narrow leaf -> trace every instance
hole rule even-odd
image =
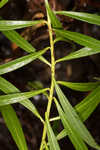
[[[4,92],[6,94],[20,93],[20,90],[16,88],[16,87],[6,80],[4,78],[0,77],[0,90]],[[25,107],[32,112],[34,112],[32,113],[36,116],[42,121],[42,119],[37,110],[33,103],[29,100],[27,99],[24,100],[19,102],[21,104]]]
[[[27,41],[22,37],[21,36],[20,34],[13,30],[9,30],[11,31],[2,31],[2,32],[8,39],[14,43],[17,43],[15,44],[24,50],[29,53],[34,52],[37,50]],[[42,56],[40,56],[39,59],[48,65],[51,66],[51,64]]]
[[[57,62],[59,62],[69,60],[83,57],[88,56],[95,54],[100,53],[100,41],[93,38],[79,33],[68,31],[63,30],[59,30],[55,29],[56,33],[60,36],[66,39],[68,39],[72,40],[77,43],[83,46],[87,46],[79,50],[69,54],[69,55],[62,58],[56,61]]]
[[[96,15],[97,14],[92,14],[81,12],[65,11],[57,11],[56,14],[67,16],[71,17],[75,19],[87,22],[93,24],[100,25],[100,16]]]
[[[88,118],[96,108],[100,102],[100,86],[98,87],[97,88],[92,91],[94,92],[92,92],[78,104],[75,106],[75,109],[77,113],[78,113],[80,118],[83,122],[88,119]],[[62,132],[58,134],[57,139],[59,139],[59,140],[68,135],[67,134],[67,133],[64,129]]]
[[[4,106],[10,104],[16,103],[24,100],[28,98],[30,98],[37,95],[45,92],[46,91],[48,90],[46,89],[40,89],[42,90],[38,90],[29,92],[20,93],[12,94],[4,95],[0,96],[0,106]]]
[[[72,89],[78,91],[86,92],[87,91],[91,91],[97,87],[99,84],[100,86],[100,82],[96,82],[82,83],[75,83],[62,81],[58,81],[57,83]]]
[[[51,9],[49,5],[48,0],[45,0],[46,9],[51,21],[51,23],[54,29],[55,28],[60,28],[58,29],[62,28],[62,26],[60,22],[54,13]]]
[[[45,23],[45,21],[44,20],[32,21],[18,21],[4,20],[6,21],[1,20],[0,23],[0,31],[7,31],[8,30],[19,29],[27,27],[32,26],[43,23]]]
[[[80,119],[80,118],[74,109],[71,105],[68,100],[63,93],[58,85],[55,83],[55,86],[58,97],[62,107],[63,108],[66,115],[66,117],[70,125],[70,129],[71,128],[73,127],[75,132],[79,135],[80,135],[81,138],[89,145],[94,148],[99,149],[100,149],[100,147],[98,146],[93,138],[90,133]]]
[[[87,118],[88,120],[88,118],[92,113],[98,105],[100,102],[100,86],[97,87],[97,88],[92,91],[94,92],[92,92],[78,104],[75,106],[75,108],[80,117],[82,121],[85,121]]]
[[[63,129],[57,136],[57,140],[61,140],[62,139],[68,135],[68,131],[65,130],[67,129]]]
[[[67,56],[64,57],[57,60],[56,62],[62,62],[63,61],[75,59],[88,56],[99,53],[100,52],[99,49],[96,49],[85,47],[77,51],[71,53]]]
[[[7,0],[1,0],[0,3],[0,8],[1,8],[9,1]]]
[[[17,47],[18,46],[27,52],[32,53],[30,52],[35,52],[36,50],[29,42],[22,37],[21,36],[20,34],[13,30],[9,31],[2,31],[2,32],[8,39],[14,43],[16,43]]]
[[[46,49],[42,50],[38,52],[35,52],[26,56],[24,56],[15,60],[14,60],[2,65],[0,65],[0,75],[10,72],[22,67],[36,59],[40,57],[39,56],[46,52]]]
[[[96,52],[100,52],[100,41],[95,39],[95,38],[90,37],[86,35],[80,33],[74,32],[63,30],[54,29],[55,32],[56,30],[56,33],[60,34],[58,35],[65,38],[66,40],[66,38],[71,40],[83,46],[85,46],[89,48],[92,48],[93,50],[92,51]],[[88,49],[90,50],[92,49]]]
[[[28,150],[25,139],[22,128],[21,127],[20,123],[14,110],[12,106],[9,105],[7,106],[0,107],[0,110],[2,114],[8,129],[9,129],[10,132],[19,150]]]
[[[68,134],[68,136],[73,144],[76,150],[84,150],[82,149],[87,150],[88,150],[88,149],[83,141],[78,133],[79,132],[76,132],[73,126],[69,121],[67,118],[66,114],[64,113],[57,101],[55,101],[57,108],[58,111],[62,122],[65,129]]]
[[[60,150],[60,148],[56,138],[50,124],[48,119],[47,114],[45,116],[46,120],[46,124],[47,130],[48,140],[50,148],[50,150]]]

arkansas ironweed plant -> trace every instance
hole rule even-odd
[[[76,150],[86,150],[88,149],[87,145],[98,150],[100,150],[100,146],[96,143],[93,137],[84,124],[84,121],[88,119],[88,118],[93,112],[96,108],[100,102],[100,82],[80,83],[76,83],[61,81],[56,81],[55,74],[55,67],[57,63],[61,63],[62,61],[66,61],[92,55],[95,54],[100,53],[100,41],[89,36],[83,34],[70,31],[64,30],[62,24],[56,16],[57,15],[62,15],[70,17],[75,19],[93,24],[100,25],[100,16],[81,12],[63,11],[58,11],[54,12],[50,7],[48,0],[45,0],[45,4],[47,15],[47,20],[29,21],[21,21],[5,20],[1,19],[0,24],[0,30],[11,42],[16,43],[16,45],[25,51],[29,53],[25,56],[16,59],[4,64],[0,65],[0,90],[6,94],[0,95],[0,110],[7,126],[19,150],[28,150],[23,131],[21,127],[20,123],[13,107],[11,104],[15,103],[19,103],[28,109],[39,119],[40,119],[43,124],[43,133],[41,141],[40,150],[60,150],[60,147],[58,141],[66,136],[67,139],[67,135]],[[2,75],[20,68],[37,59],[39,59],[50,67],[51,71],[51,83],[50,87],[38,90],[34,90],[29,92],[22,92],[9,82],[1,76]],[[43,49],[37,52],[36,49],[17,32],[15,30],[23,28],[37,25],[38,24],[42,24],[48,26],[48,31],[50,42],[50,46],[46,47]],[[54,46],[56,42],[63,41],[67,41],[69,40],[73,41],[84,47],[65,56],[56,60],[55,59]],[[60,87],[60,85],[67,87],[71,89],[84,92],[88,91],[92,91],[90,94],[74,107],[73,108],[66,96],[64,94]],[[43,94],[47,97],[48,101],[47,108],[45,114],[45,119],[43,119],[34,105],[29,99],[30,98],[39,94]],[[56,136],[52,128],[51,122],[56,120],[60,120],[63,126],[63,130]],[[53,101],[55,104],[58,112],[58,116],[54,118],[50,118],[50,112]],[[45,58],[42,55],[46,53],[49,50],[51,53],[51,63]],[[0,3],[0,8],[6,4],[7,0],[2,0]],[[57,98],[54,97],[54,90],[56,90]]]

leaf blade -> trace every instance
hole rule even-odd
[[[6,94],[19,93],[20,93],[20,90],[16,88],[16,87],[6,80],[4,78],[0,77],[0,87],[1,91],[2,91]],[[42,121],[43,121],[42,117],[40,115],[35,106],[30,100],[26,99],[25,100],[18,102],[29,110],[37,117]]]
[[[4,20],[0,20],[0,31],[6,31],[15,29],[19,29],[31,26],[43,23],[45,23],[45,21],[44,20],[30,21],[18,21]]]
[[[51,9],[49,5],[48,0],[45,0],[45,4],[47,12],[50,18],[52,26],[54,27],[52,28],[60,28],[58,29],[62,28],[62,26],[60,22],[57,18],[53,11]]]
[[[40,57],[39,56],[46,52],[46,49],[42,50],[38,52],[35,52],[31,54],[29,54],[20,58],[17,59],[9,62],[5,64],[1,65],[0,66],[0,75],[13,71],[26,65],[36,59]]]
[[[84,92],[90,91],[94,89],[99,85],[100,85],[100,82],[95,82],[81,83],[77,83],[62,81],[57,81],[57,83],[64,86],[69,88],[73,90]]]
[[[82,149],[87,150],[88,150],[88,149],[83,141],[78,133],[76,132],[75,131],[73,127],[68,120],[65,114],[61,108],[57,101],[55,101],[57,108],[59,114],[62,122],[67,134],[68,134],[68,135],[74,146],[76,150],[84,150]]]
[[[42,90],[37,90],[29,92],[20,93],[12,94],[4,95],[0,96],[0,106],[3,106],[16,103],[24,100],[28,98],[30,98],[37,95],[42,93],[48,90],[46,89],[40,89]]]
[[[5,121],[6,125],[10,132],[16,144],[19,149],[20,150],[28,150],[25,139],[22,128],[21,127],[20,123],[14,110],[12,106],[11,105],[7,105],[9,106],[0,107],[0,110],[2,114]]]
[[[60,150],[60,148],[56,138],[50,124],[48,119],[47,114],[45,115],[46,121],[47,132],[49,144],[50,146],[50,150]]]
[[[100,149],[100,147],[98,146],[93,138],[90,133],[84,125],[80,119],[78,115],[70,104],[65,96],[58,85],[57,84],[55,81],[55,86],[58,97],[62,107],[63,108],[67,118],[71,126],[72,125],[74,124],[74,128],[75,132],[79,134],[82,139],[89,145],[92,147],[97,148],[95,149]]]
[[[22,37],[21,36],[20,34],[13,30],[9,30],[11,31],[2,31],[2,32],[8,39],[14,43],[17,43],[15,44],[24,50],[29,53],[34,52],[37,50],[27,41]],[[51,66],[51,64],[42,56],[40,56],[39,59],[48,65]]]
[[[0,8],[1,8],[9,1],[7,0],[4,0],[0,1]]]
[[[100,25],[100,16],[96,15],[97,14],[92,14],[83,12],[79,12],[67,11],[56,11],[56,14],[67,16],[68,16],[75,19],[86,22],[93,24]]]
[[[99,93],[100,89],[100,86],[98,87],[97,88],[92,91],[94,92],[92,92],[78,104],[73,108],[75,108],[77,113],[78,113],[80,117],[83,122],[88,119],[88,118],[96,108],[100,102],[100,97],[99,99],[100,95],[100,91]],[[64,129],[62,132],[61,130],[61,134],[60,132],[57,137],[58,137],[58,140],[62,139],[63,137],[67,136],[67,133]]]

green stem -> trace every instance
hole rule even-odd
[[[55,72],[55,63],[54,50],[54,46],[53,35],[52,31],[51,22],[49,16],[48,14],[48,26],[49,32],[50,42],[51,56],[51,83],[50,92],[48,100],[47,112],[46,110],[48,117],[50,116],[50,111],[52,103],[54,90],[54,86]],[[43,146],[45,142],[46,134],[46,127],[44,123],[44,126],[42,140],[40,148],[40,150],[43,150],[44,149]]]

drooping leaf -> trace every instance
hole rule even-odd
[[[1,0],[0,3],[0,8],[1,8],[9,1],[7,0]]]
[[[31,54],[29,54],[20,58],[17,59],[9,62],[5,64],[1,65],[0,66],[0,75],[10,72],[22,67],[36,59],[40,57],[39,56],[46,52],[47,49],[45,49],[38,52],[35,52]]]
[[[35,52],[36,50],[29,42],[22,37],[21,36],[20,34],[13,30],[9,31],[2,31],[2,32],[8,39],[14,43],[17,43],[15,44],[24,50],[29,53]]]
[[[70,128],[74,128],[74,130],[79,136],[80,134],[80,136],[86,143],[92,147],[97,149],[99,150],[100,148],[96,143],[94,139],[93,138],[90,133],[82,122],[80,118],[75,110],[71,105],[68,100],[63,93],[60,88],[55,81],[55,86],[58,97],[61,105],[64,110],[64,111],[66,115],[65,115],[70,125]]]
[[[2,32],[8,39],[14,43],[17,43],[15,44],[24,50],[29,53],[35,52],[36,50],[31,44],[22,37],[21,36],[20,34],[13,30],[9,30],[11,31],[2,31]],[[51,66],[51,64],[42,56],[40,56],[39,59],[48,65]]]
[[[80,118],[83,122],[88,119],[88,118],[96,108],[100,102],[100,86],[98,87],[97,88],[92,91],[94,92],[92,92],[78,104],[73,108],[75,108],[77,113],[78,113]],[[67,136],[67,132],[64,130],[62,131],[60,131],[62,132],[58,134],[57,139],[59,139],[59,140],[66,136]]]
[[[78,132],[75,131],[74,126],[74,124],[73,126],[69,120],[68,120],[66,115],[61,108],[57,101],[55,101],[57,108],[58,111],[62,122],[65,129],[68,134],[69,139],[70,139],[74,146],[76,150],[84,150],[82,149],[87,150],[88,150],[88,149],[85,144],[81,137],[78,133]]]
[[[45,0],[46,9],[51,21],[51,23],[54,29],[55,28],[61,29],[62,27],[61,23],[60,22],[54,13],[51,9],[49,5],[48,0]]]
[[[77,83],[62,81],[58,81],[58,84],[60,84],[67,87],[77,91],[83,91],[81,92],[91,91],[97,87],[99,84],[100,86],[100,82],[95,82],[81,83]]]
[[[46,91],[48,90],[46,89],[40,89],[42,90],[37,90],[29,92],[20,93],[12,94],[4,95],[0,96],[0,106],[4,106],[10,104],[17,103],[22,101],[28,98],[30,98],[37,95],[45,92]]]
[[[2,114],[5,121],[6,125],[10,132],[19,150],[28,150],[25,139],[22,128],[21,127],[20,123],[14,110],[12,106],[10,105],[6,106],[0,107],[0,110]]]
[[[46,117],[46,124],[47,130],[48,140],[50,148],[50,150],[60,150],[60,148],[56,138],[50,124],[46,113],[45,119]]]
[[[78,12],[68,11],[57,11],[56,14],[58,14],[71,17],[75,19],[87,22],[93,24],[100,25],[100,16],[99,16],[95,14],[86,13],[82,12]]]
[[[4,31],[16,29],[19,29],[27,27],[32,26],[43,23],[45,23],[45,21],[44,20],[30,21],[18,21],[4,20],[0,20],[0,31]]]
[[[16,87],[6,80],[4,78],[0,77],[0,90],[2,91],[6,94],[20,93],[20,90],[16,88]],[[30,100],[26,99],[25,100],[18,102],[21,104],[29,110],[42,121],[42,119],[36,108],[32,102]]]

